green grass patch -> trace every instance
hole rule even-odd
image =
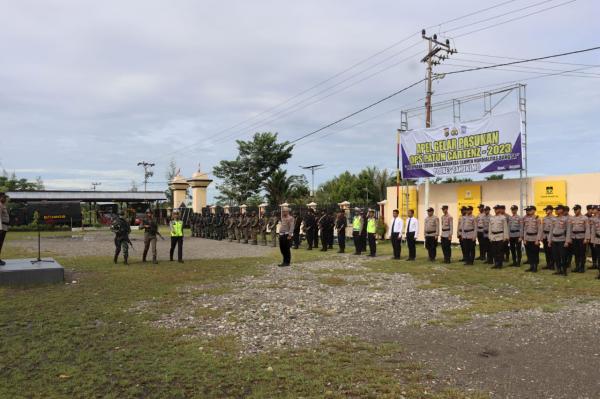
[[[336,286],[343,286],[348,284],[348,280],[345,279],[337,276],[326,276],[322,277],[318,278],[319,283],[326,285],[335,287]]]

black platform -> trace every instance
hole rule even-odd
[[[45,258],[45,260],[52,260],[52,262],[31,263],[36,259],[14,259],[5,260],[6,266],[0,266],[0,285],[32,285],[39,284],[62,283],[64,280],[64,268],[52,258]]]

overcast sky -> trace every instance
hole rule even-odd
[[[427,48],[418,31],[424,27],[438,25],[428,31],[451,39],[459,52],[435,70],[439,72],[508,60],[489,56],[529,58],[600,45],[600,2],[593,0],[547,0],[482,1],[472,0],[418,2],[333,0],[273,1],[56,1],[0,0],[0,167],[31,179],[40,174],[49,189],[88,189],[92,181],[102,182],[102,189],[129,189],[132,179],[141,184],[143,172],[136,162],[145,160],[157,163],[150,188],[164,190],[167,164],[173,157],[187,177],[200,166],[209,173],[218,160],[232,158],[236,152],[235,139],[247,139],[256,131],[277,131],[282,139],[291,140],[346,115],[424,77],[424,65],[419,62]],[[598,158],[600,94],[600,67],[600,52],[591,52],[504,71],[490,70],[449,76],[434,83],[435,102],[477,93],[511,81],[527,83],[527,109],[530,174],[536,175],[600,171]],[[400,122],[400,110],[422,105],[425,86],[421,84],[384,103],[298,144],[287,170],[294,174],[303,173],[299,166],[323,162],[326,168],[317,172],[317,184],[345,170],[356,171],[370,165],[391,169],[395,167],[395,134]],[[462,119],[479,118],[484,110],[482,99],[463,105]],[[452,118],[451,108],[433,113],[434,125]],[[516,108],[516,95],[507,97],[494,112]],[[356,63],[402,40],[407,39],[341,75]],[[424,126],[423,116],[411,116],[409,127]],[[577,69],[576,76],[542,75]],[[457,18],[500,3],[506,4],[463,18]],[[476,32],[472,31],[516,18],[520,19]],[[333,76],[327,83],[293,97]],[[292,97],[285,105],[265,112]]]

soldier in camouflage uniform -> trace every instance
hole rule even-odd
[[[114,263],[116,264],[118,260],[118,257],[121,251],[123,252],[124,264],[128,265],[128,248],[130,243],[129,234],[131,231],[129,223],[125,218],[125,213],[121,210],[118,217],[113,222],[111,229],[115,234],[114,245],[115,243]]]
[[[258,243],[257,239],[259,232],[259,219],[255,212],[252,212],[251,217],[250,225],[251,243],[253,245],[257,245]]]
[[[243,212],[241,219],[240,228],[242,236],[242,243],[247,244],[248,244],[249,241],[248,230],[249,217],[244,213]]]
[[[228,242],[232,242],[235,238],[235,229],[234,225],[235,221],[235,215],[227,215],[227,234]]]

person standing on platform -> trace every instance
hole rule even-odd
[[[391,243],[393,250],[393,259],[400,260],[401,252],[401,245],[403,226],[403,222],[399,215],[398,209],[393,209],[393,216],[390,222],[390,237]]]
[[[335,226],[337,232],[337,236],[338,244],[339,248],[338,253],[344,253],[345,251],[346,230],[347,224],[347,219],[344,211],[340,210],[337,216]]]
[[[527,257],[530,267],[525,272],[537,272],[539,263],[539,254],[540,250],[539,245],[543,235],[543,229],[541,220],[536,214],[536,206],[530,206],[525,208],[526,214],[523,218],[522,240],[524,243]]]
[[[505,215],[503,214],[501,205],[495,205],[494,210],[495,214],[490,217],[488,232],[488,234],[490,241],[490,248],[494,262],[494,266],[491,268],[498,269],[503,268],[503,261],[505,260],[504,253],[504,248],[505,244],[509,239],[509,232],[507,219]]]
[[[353,240],[355,248],[355,255],[360,255],[362,251],[360,237],[363,226],[364,221],[362,215],[362,210],[357,209],[354,211],[356,212],[353,218],[352,224],[353,228]]]
[[[366,230],[370,254],[368,255],[371,257],[376,257],[376,239],[377,221],[374,210],[369,210]]]
[[[414,216],[414,210],[410,209],[408,212],[408,215],[406,227],[406,239],[409,255],[407,261],[414,261],[416,258],[416,238],[418,234],[418,230],[419,226],[418,220]]]
[[[571,217],[569,221],[571,234],[569,243],[575,260],[575,268],[572,272],[579,273],[585,273],[586,251],[586,247],[590,240],[590,229],[588,217],[582,214],[580,205],[575,205],[573,209],[575,215]]]
[[[177,255],[179,263],[183,263],[183,223],[180,218],[180,214],[178,210],[174,210],[172,214],[173,218],[170,222],[169,226],[170,226],[171,243],[170,250],[170,261],[173,261],[175,247],[177,247]]]
[[[144,243],[143,258],[142,260],[145,264],[149,249],[153,250],[152,251],[152,263],[157,265],[157,250],[156,252],[157,235],[163,238],[158,230],[158,225],[153,217],[152,211],[149,208],[146,212],[146,216],[142,223],[142,227],[144,230]]]
[[[549,245],[551,245],[553,257],[557,271],[553,274],[567,276],[567,257],[566,250],[569,244],[570,238],[570,230],[568,217],[564,215],[564,207],[561,205],[557,205],[555,209],[556,216],[553,220],[549,235]]]
[[[551,205],[547,205],[544,209],[546,215],[542,221],[542,240],[546,263],[546,266],[541,269],[546,270],[554,270],[555,266],[555,263],[553,258],[552,249],[550,244],[549,237],[553,222],[554,218],[555,217],[553,213],[554,209]]]
[[[282,210],[281,225],[279,231],[279,246],[283,259],[282,263],[277,266],[282,267],[290,266],[291,260],[291,252],[290,247],[293,236],[294,226],[294,218],[289,215],[289,208],[283,208]]]
[[[451,263],[451,244],[453,232],[453,220],[452,216],[448,212],[448,206],[443,204],[442,209],[443,214],[440,219],[441,229],[441,246],[444,257],[444,263],[448,264]]]
[[[313,245],[315,241],[316,229],[317,229],[316,225],[316,221],[313,208],[309,208],[307,213],[304,219],[304,223],[303,227],[307,243],[307,250],[313,250]]]
[[[477,234],[477,239],[479,246],[479,251],[480,255],[478,259],[484,261],[488,258],[485,249],[484,239],[485,223],[486,216],[485,213],[485,205],[481,204],[478,207],[479,214],[476,216]]]
[[[118,217],[112,222],[111,230],[115,233],[115,237],[114,241],[115,245],[115,252],[113,261],[116,264],[118,260],[118,257],[121,251],[123,252],[124,264],[128,265],[128,249],[131,242],[129,238],[129,235],[131,231],[129,223],[125,218],[125,212],[120,210]]]
[[[522,218],[517,214],[518,210],[518,205],[512,205],[510,209],[511,209],[511,214],[508,218],[509,234],[509,242],[510,250],[512,258],[512,262],[511,266],[520,267],[521,263],[522,255],[521,240],[522,242]]]
[[[476,227],[475,217],[472,215],[473,207],[469,205],[466,209],[466,215],[462,218],[461,235],[463,241],[465,256],[465,265],[474,265],[475,251]]]
[[[437,216],[434,216],[434,209],[430,207],[426,210],[428,215],[424,221],[425,244],[428,254],[429,261],[434,262],[436,258],[437,254],[438,237],[440,229],[439,224],[439,220]]]
[[[6,235],[8,231],[10,220],[9,215],[6,204],[8,199],[6,193],[0,191],[0,256],[1,254],[2,248]],[[6,263],[0,259],[0,266],[4,266]]]

